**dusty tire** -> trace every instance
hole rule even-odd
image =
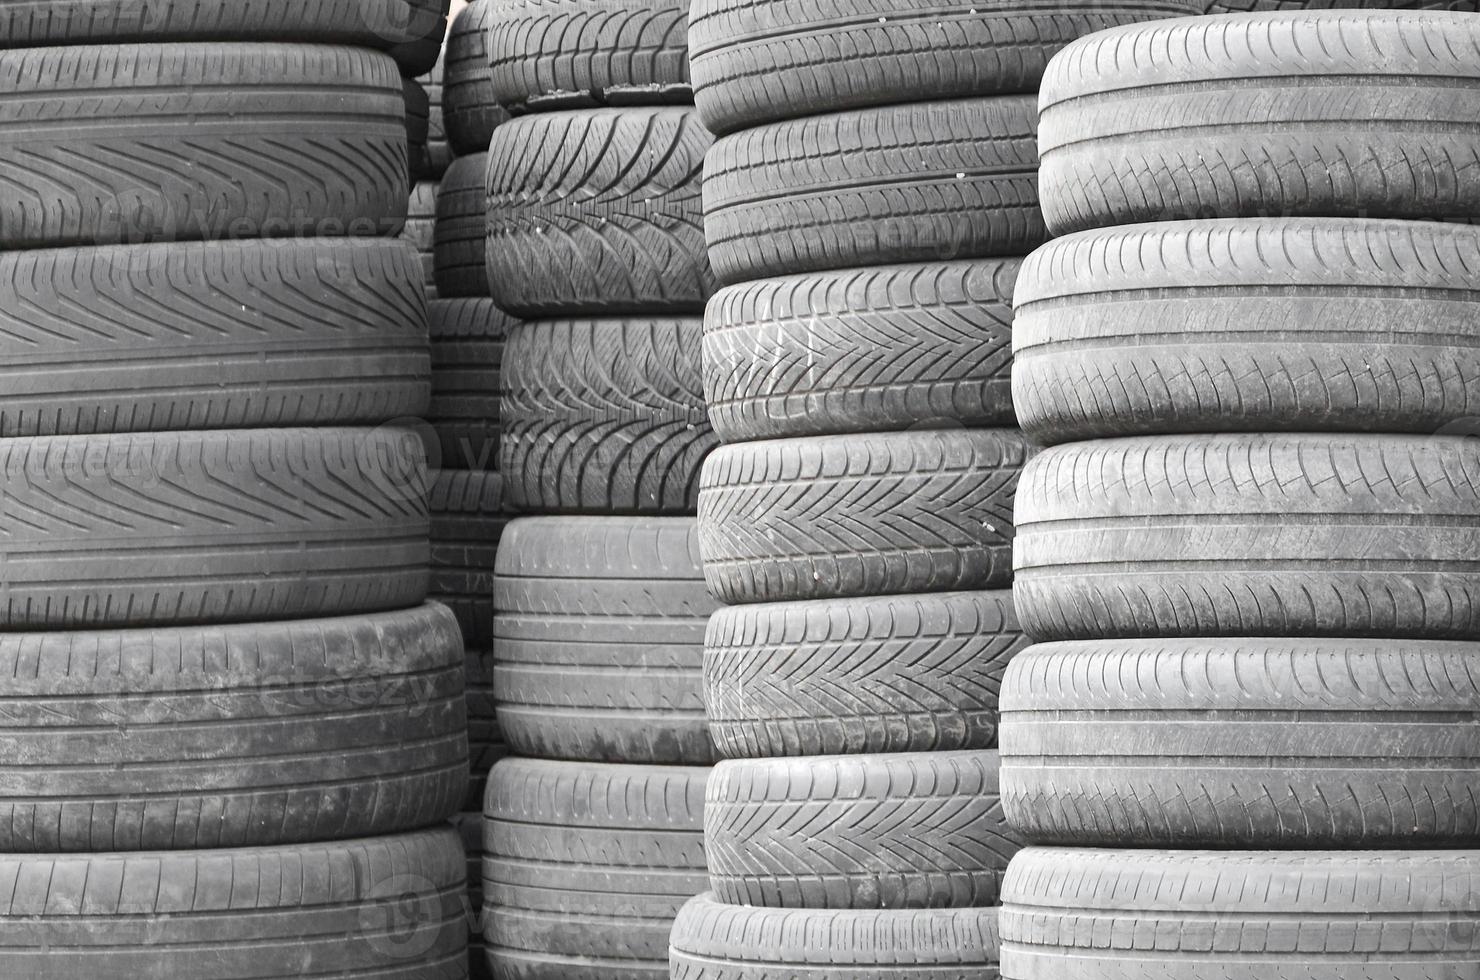
[[[704,384],[710,418],[720,439],[729,442],[808,435],[895,430],[950,422],[975,427],[1014,424],[1011,390],[1012,289],[1020,264],[1018,260],[979,261],[881,267],[786,277],[741,284],[721,290],[707,307],[703,348]]]
[[[487,154],[479,153],[471,156],[458,157],[451,163],[437,189],[434,241],[434,263],[437,292],[440,298],[486,297],[490,295],[487,264],[485,257],[485,208],[486,198],[484,184],[487,167]]]
[[[1046,239],[1037,197],[1036,107],[1032,96],[1004,96],[911,104],[835,113],[753,128],[717,140],[704,168],[704,214],[709,260],[720,283],[728,283],[816,270],[1026,254]]]
[[[1003,693],[1002,796],[1009,823],[1036,842],[1140,847],[1299,848],[1320,849],[1471,846],[1480,840],[1480,683],[1468,668],[1474,646],[1457,642],[1249,640],[1136,641],[1047,644],[1027,650],[1009,670]]]
[[[438,438],[442,468],[484,472],[496,468],[499,454],[501,370],[505,340],[514,323],[487,298],[460,298],[430,303],[432,390],[429,420]]]
[[[500,539],[510,519],[504,508],[502,480],[499,473],[443,470],[434,474],[429,495],[430,533],[430,596],[454,611],[468,649],[485,649],[492,642],[494,568]]]
[[[502,980],[666,980],[669,933],[680,906],[705,888],[701,809],[706,768],[621,766],[511,759],[498,764],[491,775],[485,816],[484,939],[494,974]]]
[[[1151,221],[1264,215],[1472,220],[1480,217],[1480,178],[1468,164],[1480,151],[1477,109],[1468,87],[1480,72],[1480,22],[1467,13],[1368,10],[1189,19],[1174,25],[1122,28],[1076,42],[1056,58],[1043,79],[1041,135],[1043,207],[1048,226],[1056,236],[1093,227]]]
[[[700,313],[714,286],[705,252],[701,200],[702,161],[712,139],[691,108],[631,108],[582,110],[524,116],[498,128],[488,152],[487,261],[493,295],[503,309],[519,316]]]
[[[139,44],[0,51],[0,88],[12,95],[0,109],[0,177],[9,189],[0,201],[0,246],[6,249],[251,237],[378,235],[397,232],[406,213],[407,185],[405,107],[400,76],[389,57],[360,49],[284,44]]]
[[[829,980],[997,980],[998,939],[997,909],[951,909],[851,911],[749,908],[722,904],[706,893],[687,902],[675,922],[671,943],[672,980]]]
[[[1433,433],[1480,416],[1480,352],[1475,345],[1474,310],[1480,309],[1480,289],[1462,269],[1480,267],[1480,230],[1458,225],[1352,219],[1250,219],[1159,224],[1082,233],[1051,243],[1028,259],[1019,283],[1013,371],[1019,419],[1026,433],[1040,445],[1134,434],[1215,431],[1349,431]]]
[[[693,518],[601,518],[528,518],[512,522],[502,544],[494,587],[494,684],[504,736],[515,753],[540,757],[628,763],[707,764],[714,760],[700,689],[705,624],[717,605],[707,594],[700,569],[696,528]]]
[[[942,430],[824,437],[739,444],[716,449],[703,466],[698,512],[701,545],[709,588],[723,603],[739,603],[997,588],[1010,582],[1014,492],[1030,448],[1016,430]]]
[[[425,466],[411,433],[392,429],[294,428],[97,436],[32,437],[0,441],[0,525],[9,544],[0,566],[5,597],[0,620],[7,629],[112,627],[234,622],[369,612],[418,605],[426,596],[428,551]]]
[[[999,917],[1004,980],[1084,980],[1135,975],[1170,980],[1281,975],[1348,980],[1418,980],[1425,977],[1469,978],[1480,958],[1480,856],[1475,851],[1267,852],[1120,850],[1032,848],[1019,853],[1008,873]]]
[[[998,788],[997,752],[969,751],[725,761],[718,764],[709,780],[705,803],[705,846],[712,892],[721,903],[771,908],[878,909],[989,907],[996,904],[1002,875],[1020,844],[1004,822]]]
[[[701,463],[717,441],[707,421],[700,374],[701,322],[696,318],[527,321],[510,329],[502,370],[500,469],[506,474],[510,505],[527,512],[691,513],[695,507]]]
[[[493,685],[493,657],[490,651],[467,651],[465,662],[469,755],[469,778],[463,808],[481,810],[488,776],[494,765],[509,754],[498,723]],[[477,835],[481,846],[481,826]],[[473,905],[474,910],[482,906],[479,902]]]
[[[486,152],[495,129],[509,117],[499,105],[494,90],[486,41],[487,29],[499,0],[492,2],[477,1],[465,6],[450,25],[443,60],[443,124],[450,147],[457,156],[480,154]]]
[[[429,367],[425,346],[426,314],[413,253],[399,242],[318,239],[197,243],[0,252],[0,437],[291,425],[373,424],[426,411]]]
[[[1286,435],[1237,434],[1107,440],[1050,448],[1027,465],[1017,500],[1015,604],[1025,632],[1038,640],[1093,639],[1133,636],[1345,636],[1469,639],[1480,637],[1480,579],[1472,559],[1480,548],[1480,442],[1458,436]]]
[[[494,91],[502,104],[514,112],[563,110],[596,106],[693,102],[688,70],[687,4],[673,0],[658,4],[617,0],[503,0],[490,11],[489,46]]]
[[[892,0],[786,0],[761,4],[751,0],[702,0],[694,5],[690,30],[695,100],[708,127],[720,134],[788,118],[902,102],[919,102],[1000,93],[1035,93],[1050,57],[1072,40],[1121,24],[1202,13],[1203,0],[1099,1],[1076,8],[1053,0],[1030,0],[1009,4],[958,0],[922,5]]]
[[[1027,643],[1016,624],[1010,591],[947,593],[722,607],[711,617],[705,639],[704,698],[711,735],[724,758],[743,758],[988,749],[997,745],[997,695],[1007,662]]]
[[[449,980],[466,976],[465,860],[455,831],[445,828],[346,841],[267,848],[215,849],[136,854],[0,855],[0,877],[15,883],[0,908],[0,973],[29,980],[133,980],[140,977],[198,977],[204,962],[216,980],[263,980],[317,973],[357,980]]]

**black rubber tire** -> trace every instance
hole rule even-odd
[[[714,285],[704,247],[701,187],[704,155],[712,140],[692,109],[660,107],[580,110],[522,116],[497,129],[489,151],[487,219],[487,262],[494,297],[505,311],[522,316],[701,313]]]
[[[391,234],[399,230],[406,213],[407,184],[405,106],[400,75],[386,55],[354,48],[285,44],[137,44],[0,51],[0,89],[10,94],[0,109],[0,177],[8,189],[0,198],[0,249],[203,239]]]
[[[989,749],[997,745],[997,694],[1007,662],[1027,643],[1017,625],[1010,591],[946,593],[721,607],[710,619],[705,640],[704,699],[711,735],[724,758],[740,758]]]
[[[438,299],[435,258],[435,233],[438,184],[430,181],[419,181],[412,186],[408,202],[408,215],[400,236],[418,253],[425,295],[429,301]]]
[[[461,641],[449,612],[437,605],[356,617],[208,628],[0,634],[0,668],[11,668],[0,708],[7,720],[7,766],[0,778],[0,852],[78,852],[280,845],[392,833],[430,825],[454,813],[465,791],[466,744]]]
[[[500,375],[506,337],[516,323],[486,298],[463,298],[435,301],[430,304],[432,384],[430,421],[438,437],[442,468],[481,471],[494,469],[498,461],[500,434]]]
[[[492,641],[494,569],[499,542],[510,519],[504,508],[503,482],[499,473],[440,470],[433,475],[429,499],[431,559],[430,595],[454,611],[468,649],[486,649]]]
[[[680,0],[641,2],[634,0],[499,0],[489,14],[489,51],[494,91],[501,104],[516,113],[592,107],[693,102],[689,81],[687,34],[688,5]]]
[[[393,429],[291,428],[23,438],[0,441],[0,531],[8,543],[0,567],[0,625],[9,630],[191,624],[339,615],[419,605],[426,595],[428,551],[425,466],[413,433]]]
[[[317,975],[359,980],[456,980],[466,976],[465,861],[457,833],[445,825],[437,829],[348,841],[267,848],[215,849],[136,854],[106,853],[61,856],[34,854],[0,856],[0,879],[11,882],[0,910],[0,975],[28,980],[124,980],[210,977],[214,980],[266,980]]]
[[[454,157],[447,136],[443,108],[444,70],[440,58],[428,72],[417,79],[427,94],[429,106],[428,117],[428,135],[426,153],[422,158],[413,160],[412,175],[414,180],[440,180]]]
[[[430,129],[430,108],[429,95],[419,82],[412,79],[402,78],[406,117],[408,170],[414,180],[420,179],[418,172],[423,169],[423,161],[427,158]]]
[[[493,10],[501,0],[478,0],[465,6],[452,22],[443,54],[443,124],[452,152],[459,156],[486,153],[495,128],[508,119],[508,113],[498,104],[493,85],[487,39],[488,26],[493,18]]]
[[[692,513],[696,504],[701,463],[717,441],[706,417],[700,370],[702,323],[698,318],[624,319],[534,321],[519,324],[510,329],[502,370],[500,469],[506,474],[508,498],[513,507],[529,513]]]
[[[1202,13],[1205,0],[1102,0],[1072,7],[1057,0],[1019,0],[1011,3],[952,0],[924,5],[896,0],[700,0],[694,5],[690,30],[695,100],[708,127],[720,134],[790,118],[884,104],[918,102],[1005,93],[1036,93],[1049,58],[1072,40],[1122,24]]]
[[[1034,848],[1020,852],[1008,874],[999,918],[1003,980],[1086,980],[1133,976],[1175,980],[1293,976],[1323,980],[1422,980],[1437,977],[1471,980],[1480,962],[1480,854],[1475,851],[1269,852],[1119,850]]]
[[[1480,229],[1460,225],[1355,219],[1246,219],[1172,223],[1086,232],[1049,244],[1029,259],[1020,278],[1014,339],[1017,409],[1023,428],[1036,443],[1048,444],[1121,435],[1215,431],[1356,431],[1433,433],[1480,416],[1480,351],[1475,344],[1480,287],[1464,269],[1480,268]]]
[[[1473,846],[1480,838],[1480,680],[1473,671],[1474,644],[1432,641],[1258,639],[1240,640],[1078,642],[1031,647],[1010,669],[1003,693],[1002,796],[1010,824],[1036,842],[1141,847],[1342,848]]]
[[[434,265],[438,298],[489,297],[489,271],[485,256],[485,221],[487,154],[479,153],[454,159],[438,185],[434,237]]]
[[[668,980],[667,950],[672,923],[683,903],[705,888],[702,822],[703,789],[707,768],[629,766],[509,759],[494,767],[485,810],[484,938],[494,975],[502,980]]]
[[[878,267],[762,280],[722,289],[707,307],[703,348],[704,384],[710,418],[719,437],[727,442],[834,433],[881,431],[954,423],[970,426],[1012,425],[1012,288],[1021,263],[1014,259]]]
[[[1448,639],[1480,639],[1480,575],[1473,558],[1480,550],[1480,441],[1457,436],[1334,434],[1244,435],[1235,434],[1106,440],[1055,447],[1036,457],[1024,471],[1017,503],[1015,603],[1024,631],[1037,640],[1088,639],[1135,636],[1347,636]]]
[[[1297,11],[1335,9],[1410,9],[1465,10],[1473,7],[1473,0],[1211,0],[1206,12],[1210,14],[1221,14],[1275,11]]]
[[[1004,821],[998,789],[998,757],[994,750],[722,761],[713,769],[705,799],[705,849],[712,892],[720,903],[771,908],[852,909],[962,908],[995,906],[1003,873],[1020,843]]]
[[[741,603],[998,588],[1010,582],[1014,499],[1019,473],[1032,450],[1016,430],[935,430],[778,440],[723,446],[712,453],[703,467],[698,505],[700,538],[709,588],[723,603]]]
[[[426,311],[413,252],[396,240],[306,239],[195,243],[0,252],[0,437],[290,425],[372,424],[425,412],[430,370],[425,345]]]
[[[1480,20],[1470,14],[1430,11],[1343,10],[1188,19],[1172,25],[1122,28],[1076,42],[1056,59],[1043,78],[1041,140],[1043,212],[1054,235],[1134,222],[1262,215],[1480,220],[1480,176],[1469,163],[1480,153],[1480,114],[1473,87],[1480,72]]]
[[[388,50],[399,66],[403,76],[413,78],[421,76],[432,70],[442,56],[445,39],[448,33],[448,16],[451,5],[450,0],[411,0],[414,10],[403,32],[406,39],[391,46]]]
[[[717,605],[707,594],[700,567],[694,518],[523,518],[512,523],[502,543],[494,586],[494,682],[503,735],[519,755],[605,762],[702,765],[714,762],[715,754],[707,730],[701,687],[704,630]]]
[[[481,811],[488,776],[493,766],[509,754],[498,722],[493,684],[494,661],[491,650],[467,651],[465,663],[470,776],[463,808]],[[474,902],[473,909],[481,908],[481,902]],[[478,835],[481,850],[481,826]]]
[[[454,817],[453,824],[461,839],[466,856],[468,916],[467,980],[493,980],[483,943],[479,920],[483,906],[482,894],[483,820],[480,801],[476,812],[463,812]]]
[[[860,911],[750,908],[721,904],[708,892],[689,901],[677,915],[671,941],[671,980],[960,980],[997,980],[998,940],[997,909],[866,910]]]

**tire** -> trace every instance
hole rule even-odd
[[[485,193],[484,184],[487,168],[487,154],[480,153],[454,159],[444,175],[437,192],[434,244],[434,263],[437,292],[440,298],[465,298],[486,297],[490,295],[487,264],[485,258]]]
[[[508,759],[493,769],[485,813],[484,938],[494,975],[502,980],[667,980],[667,949],[672,923],[683,903],[705,887],[701,810],[706,769],[682,767],[640,767]]]
[[[625,0],[506,0],[489,11],[489,47],[494,91],[500,103],[514,113],[611,106],[693,102],[689,81],[687,37],[687,4],[672,0],[658,5]]]
[[[420,262],[425,295],[430,300],[438,299],[435,257],[435,236],[438,183],[424,181],[413,184],[408,203],[408,215],[400,236],[416,250]]]
[[[482,896],[483,820],[480,802],[478,812],[466,812],[460,814],[452,821],[461,838],[467,858],[467,893],[469,916],[467,970],[468,980],[493,980],[479,927],[474,918],[481,913],[483,906]]]
[[[501,469],[506,473],[510,504],[526,512],[692,513],[696,503],[701,463],[717,441],[707,421],[700,371],[701,322],[696,318],[529,321],[510,330],[503,367]]]
[[[1176,223],[1083,233],[1051,243],[1029,259],[1019,282],[1014,368],[1019,419],[1027,434],[1041,445],[1135,434],[1217,431],[1351,431],[1432,433],[1480,416],[1480,353],[1474,346],[1473,312],[1480,303],[1480,291],[1460,269],[1480,265],[1480,231],[1466,226],[1352,219],[1249,219]]]
[[[351,841],[278,847],[127,854],[103,853],[64,856],[37,854],[0,856],[0,877],[14,883],[0,912],[0,973],[29,980],[134,980],[139,977],[182,978],[200,976],[204,961],[213,980],[261,980],[317,974],[364,980],[451,980],[466,975],[464,856],[455,831],[445,827]]]
[[[912,104],[836,113],[758,127],[716,140],[706,163],[704,183],[705,232],[713,271],[722,284],[809,271],[981,257],[1024,255],[1046,240],[1037,193],[1036,108],[1032,96],[1005,96]]]
[[[742,444],[718,448],[703,466],[698,506],[700,537],[708,585],[717,598],[727,604],[997,588],[1010,582],[1013,495],[1030,448],[1015,430],[942,430],[821,437]]]
[[[408,168],[414,179],[418,179],[418,171],[424,170],[423,161],[427,158],[430,129],[430,105],[428,92],[414,79],[402,79],[406,115]]]
[[[496,2],[479,1],[466,5],[453,21],[449,31],[444,55],[443,120],[448,140],[454,154],[459,156],[481,154],[487,152],[494,129],[508,119],[508,115],[498,104],[493,87],[486,35]]]
[[[989,907],[996,904],[1003,871],[1020,845],[1003,820],[998,787],[998,761],[996,752],[975,751],[726,761],[714,767],[705,799],[705,845],[712,891],[720,903],[768,908],[893,909]]]
[[[1036,842],[1142,847],[1370,849],[1471,846],[1480,841],[1480,769],[1475,734],[1480,728],[1480,682],[1467,669],[1474,646],[1460,643],[1256,639],[1248,640],[1137,641],[1048,644],[1025,651],[1009,670],[1003,697],[1002,796],[1009,823]]]
[[[432,382],[431,423],[438,438],[443,468],[482,471],[494,469],[498,461],[500,434],[500,374],[507,335],[515,323],[486,298],[461,298],[434,302],[430,305]]]
[[[692,518],[592,518],[531,518],[514,521],[505,536],[494,584],[494,683],[503,735],[519,755],[605,762],[700,765],[714,761],[700,688],[705,622],[718,605],[707,595],[700,570],[695,522]]]
[[[710,619],[705,642],[704,697],[710,732],[722,757],[733,758],[941,751],[993,748],[997,743],[997,694],[1007,662],[1027,644],[1016,623],[1009,591],[948,593],[722,607]]]
[[[1080,37],[1123,24],[1203,13],[1203,0],[1110,0],[1075,9],[1053,0],[987,4],[959,0],[923,5],[891,0],[791,0],[762,4],[747,0],[701,0],[694,7],[690,33],[696,104],[707,125],[717,133],[728,133],[789,118],[895,103],[921,102],[1005,93],[1036,93],[1049,59],[1066,44]]]
[[[1020,264],[1019,260],[984,260],[935,264],[891,266],[785,277],[728,287],[716,295],[707,309],[703,349],[705,395],[716,434],[726,442],[854,432],[886,431],[952,423],[973,426],[1014,425],[1011,389],[1012,289]]]
[[[454,157],[448,141],[443,110],[444,72],[440,58],[428,72],[417,79],[427,94],[429,106],[427,152],[421,160],[413,162],[413,179],[439,181]]]
[[[202,624],[326,616],[401,608],[421,603],[427,588],[427,523],[424,465],[409,433],[388,429],[323,428],[24,438],[0,441],[0,527],[8,544],[0,569],[0,624],[9,630]]]
[[[0,175],[9,189],[0,201],[0,249],[207,239],[394,234],[405,218],[407,193],[405,99],[394,63],[384,55],[357,49],[285,44],[136,44],[0,51],[0,87],[14,96],[0,107]]]
[[[356,617],[219,627],[96,632],[0,634],[0,662],[13,670],[3,702],[10,759],[2,778],[0,852],[126,851],[292,844],[391,833],[430,825],[454,813],[465,789],[466,745],[460,637],[447,610],[430,606]]]
[[[470,776],[463,808],[478,810],[480,822],[488,775],[494,765],[508,755],[508,748],[502,736],[497,717],[493,683],[493,656],[491,651],[468,651],[465,662]],[[481,908],[481,902],[474,902],[472,909]],[[477,835],[481,845],[481,823]]]
[[[0,437],[292,425],[373,424],[426,411],[430,366],[425,349],[426,312],[412,252],[400,242],[314,239],[152,245],[0,252]]]
[[[632,108],[582,110],[524,116],[498,129],[488,152],[488,274],[500,307],[524,318],[583,315],[700,313],[714,286],[705,253],[702,222],[701,185],[704,155],[712,140],[690,108]]]
[[[1220,14],[1277,11],[1294,11],[1336,9],[1424,9],[1447,10],[1463,9],[1463,0],[1458,4],[1453,0],[1354,0],[1224,0],[1224,2],[1211,2],[1206,12],[1210,14]]]
[[[406,40],[392,45],[389,50],[405,77],[415,78],[430,72],[442,56],[445,39],[448,33],[449,0],[411,0],[414,10],[403,33]]]
[[[1460,436],[1290,435],[1235,434],[1113,440],[1056,447],[1034,458],[1023,474],[1017,505],[1015,603],[1025,632],[1037,640],[1096,639],[1133,636],[1300,636],[1455,639],[1480,638],[1480,583],[1471,560],[1480,545],[1480,444]]]
[[[1480,25],[1466,13],[1373,11],[1255,14],[1237,18],[1191,19],[1168,26],[1122,28],[1077,42],[1057,58],[1044,77],[1040,134],[1043,206],[1049,229],[1056,235],[1110,225],[1197,218],[1283,216],[1472,220],[1480,216],[1480,180],[1464,163],[1480,151],[1470,80],[1480,74]]]
[[[707,893],[690,900],[680,912],[674,926],[671,950],[672,980],[771,980],[778,977],[804,980],[998,980],[998,950],[997,909],[835,911],[831,910],[762,909],[723,905]]]
[[[442,470],[434,475],[430,491],[431,595],[454,611],[468,649],[486,649],[492,641],[493,577],[499,542],[509,520],[504,508],[501,474]]]
[[[1008,980],[1052,977],[1075,980],[1133,975],[1178,980],[1217,976],[1266,976],[1273,972],[1324,980],[1411,980],[1439,976],[1470,980],[1479,961],[1480,857],[1474,851],[1270,852],[1114,850],[1034,848],[1020,852],[1008,874],[1000,916],[1002,976]]]

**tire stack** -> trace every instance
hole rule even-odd
[[[1037,198],[1036,87],[1050,54],[1081,35],[1118,24],[1202,10],[1199,2],[1101,4],[1075,13],[1056,3],[949,3],[924,10],[889,0],[739,2],[703,0],[694,6],[689,37],[698,108],[718,137],[705,166],[705,226],[712,264],[724,287],[707,307],[703,370],[711,420],[724,445],[708,458],[700,485],[699,524],[706,579],[724,608],[711,619],[705,646],[705,702],[721,761],[708,785],[705,825],[711,892],[687,905],[672,933],[671,975],[678,980],[996,976],[998,885],[1018,842],[1004,823],[998,795],[997,690],[1007,662],[1023,645],[1009,593],[1013,492],[1031,448],[1015,424],[1010,387],[1011,291],[1022,257],[1047,238]]]
[[[0,802],[0,975],[35,980],[208,976],[222,980],[270,980],[307,975],[408,980],[459,978],[466,963],[461,852],[447,821],[465,788],[466,744],[460,640],[450,613],[425,601],[427,586],[426,468],[414,435],[384,424],[427,409],[426,305],[414,252],[397,238],[407,199],[405,94],[393,51],[407,51],[437,19],[426,3],[176,1],[160,3],[0,4],[0,375],[0,667],[6,675]]]
[[[1480,314],[1480,128],[1480,18],[1471,13],[1362,11],[1233,15],[1111,31],[1070,46],[1045,75],[1041,129],[1043,202],[1050,230],[1067,235],[1029,258],[1018,284],[1014,393],[1024,430],[1049,448],[1032,461],[1019,484],[1015,590],[1020,621],[1037,642],[1010,665],[1002,694],[1002,799],[1013,827],[1040,844],[1014,859],[1004,887],[1002,975],[1008,978],[1153,976],[1166,978],[1469,977],[1480,962],[1480,575],[1480,443],[1473,439],[1480,387],[1476,342]]]
[[[668,933],[680,905],[705,887],[701,815],[704,784],[714,757],[700,691],[703,632],[715,605],[702,579],[694,514],[699,466],[715,441],[705,415],[699,367],[703,306],[712,289],[701,229],[700,176],[710,137],[696,119],[687,73],[686,10],[681,3],[620,0],[484,0],[493,92],[514,117],[494,132],[486,166],[488,280],[494,302],[513,318],[503,359],[500,464],[510,507],[527,515],[511,522],[500,545],[494,589],[493,688],[501,729],[512,756],[493,768],[485,800],[484,939],[492,974],[501,980],[658,980],[667,976]]]

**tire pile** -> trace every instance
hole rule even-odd
[[[1016,426],[1010,386],[1012,287],[1024,255],[1047,239],[1037,194],[1036,89],[1049,55],[1082,35],[1119,24],[1201,12],[1202,2],[1098,4],[1077,13],[1055,3],[951,3],[921,11],[889,0],[739,2],[702,0],[692,8],[690,43],[697,107],[717,138],[705,165],[705,228],[712,266],[724,286],[707,306],[703,376],[711,421],[722,442],[702,469],[698,523],[707,584],[725,607],[709,621],[703,691],[720,762],[708,784],[704,830],[711,892],[687,904],[671,935],[671,976],[677,980],[995,976],[999,885],[1020,840],[1006,825],[998,794],[997,691],[1008,661],[1024,644],[1010,595],[1014,489],[1032,448]]]
[[[261,4],[192,0],[143,4],[105,1],[82,4],[0,3],[0,453],[0,668],[6,672],[0,809],[0,975],[31,980],[200,976],[236,980],[308,975],[416,980],[460,976],[466,956],[463,853],[447,822],[467,788],[461,640],[450,612],[428,603],[427,469],[414,433],[385,423],[426,413],[428,394],[427,310],[416,253],[397,237],[406,210],[408,132],[402,75],[425,71],[424,40],[439,32],[436,4],[280,0]]]
[[[706,731],[700,681],[704,625],[715,607],[701,576],[694,512],[700,463],[716,441],[705,415],[699,368],[703,305],[713,289],[700,226],[700,177],[710,136],[697,121],[688,80],[685,5],[624,0],[481,0],[491,97],[514,115],[492,131],[467,193],[477,192],[476,250],[493,303],[512,317],[502,361],[499,460],[507,503],[517,513],[500,542],[494,582],[493,694],[510,757],[492,768],[486,792],[482,923],[489,967],[495,977],[525,980],[658,980],[667,976],[667,938],[680,905],[705,887],[701,811],[713,748]]]
[[[1480,389],[1475,330],[1480,309],[1479,18],[1472,13],[1365,11],[1238,15],[1119,29],[1070,45],[1046,71],[1040,133],[1043,203],[1050,230],[1065,236],[1030,256],[1018,284],[1014,392],[1024,431],[1049,448],[1027,465],[1017,497],[1016,602],[1024,630],[1038,642],[1009,665],[1002,696],[1002,800],[1012,826],[1041,844],[1015,857],[1004,885],[1002,976],[1013,979],[1141,975],[1171,978],[1304,976],[1356,980],[1475,975],[1480,948],[1480,699],[1475,640],[1480,637],[1480,443],[1473,439]]]

